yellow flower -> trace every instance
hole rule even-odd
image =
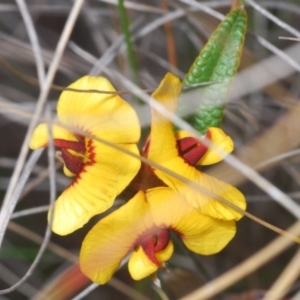
[[[178,145],[177,139],[193,135],[183,132],[179,132],[176,140],[176,135],[173,129],[173,124],[162,114],[152,108],[152,119],[150,141],[147,152],[148,158],[173,172],[227,200],[242,209],[246,209],[246,202],[242,193],[234,187],[224,182],[218,180],[200,171],[194,167],[195,164],[206,165],[216,163],[222,159],[214,150],[207,149],[196,140],[194,142],[196,148],[195,152],[196,160],[191,154],[191,148],[186,160],[180,150],[180,141]],[[188,202],[202,213],[210,217],[226,220],[237,220],[241,218],[242,214],[224,204],[218,200],[190,186],[171,175],[156,168],[154,171],[157,177],[179,194]],[[177,101],[181,88],[180,80],[172,74],[168,73],[160,84],[157,90],[153,93],[152,97],[159,101],[169,112],[176,112]],[[229,154],[233,149],[233,142],[220,128],[209,128],[207,137],[220,148]],[[202,150],[205,148],[206,152]]]
[[[83,273],[95,282],[103,284],[110,280],[124,258],[133,251],[128,264],[130,274],[136,280],[146,277],[160,268],[164,268],[166,262],[171,256],[173,252],[173,245],[170,239],[170,231],[175,231],[182,239],[187,248],[196,253],[206,255],[214,254],[222,250],[236,233],[235,221],[243,215],[210,196],[184,183],[165,172],[155,169],[143,164],[138,174],[131,184],[138,192],[128,203],[103,219],[88,233],[83,242],[80,254],[80,265]],[[150,138],[144,149],[144,155],[163,166],[201,186],[243,209],[246,207],[245,198],[237,189],[205,174],[195,168],[196,164],[206,165],[217,162],[223,159],[215,152],[207,148],[190,134],[183,131],[175,134],[173,130],[173,124],[159,112],[152,110],[152,121]],[[178,97],[181,87],[180,80],[168,73],[152,96],[171,112],[175,112]],[[233,149],[233,141],[219,128],[209,128],[206,137],[229,154]]]
[[[223,249],[235,234],[235,222],[215,219],[204,215],[187,203],[181,196],[167,187],[157,187],[144,192],[140,191],[127,203],[97,223],[87,235],[83,242],[80,254],[80,264],[82,272],[93,281],[102,284],[107,283],[120,265],[121,261],[133,250],[128,266],[131,276],[136,280],[142,279],[154,272],[160,267],[164,267],[164,262],[170,258],[173,252],[173,245],[170,239],[170,231],[172,230],[179,234],[186,246],[191,250],[199,254],[207,255],[216,253]]]
[[[93,139],[72,132],[57,125],[52,125],[52,133],[55,147],[61,147],[61,152],[64,163],[64,173],[68,176],[75,176],[73,181],[59,197],[55,203],[55,212],[52,229],[56,234],[66,235],[83,226],[91,217],[104,211],[111,207],[116,196],[123,191],[139,170],[140,166],[140,161],[115,149]],[[136,144],[140,137],[140,128],[137,116],[132,107],[116,94],[92,93],[82,93],[70,91],[64,91],[59,98],[57,109],[58,118],[61,124],[78,129],[94,137],[103,139],[114,143],[134,153],[139,154]],[[114,92],[114,88],[106,78],[86,76],[81,78],[68,87],[81,90],[98,90]],[[48,135],[47,124],[41,124],[35,129],[30,142],[30,148],[34,150],[48,145]]]

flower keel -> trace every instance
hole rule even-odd
[[[169,230],[165,229],[156,229],[155,232],[156,233],[152,236],[148,236],[145,238],[140,242],[137,243],[140,244],[143,249],[145,253],[152,262],[159,267],[161,263],[157,260],[156,253],[160,252],[166,248],[170,240],[170,234]]]

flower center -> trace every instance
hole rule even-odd
[[[79,141],[71,141],[60,139],[54,139],[54,145],[61,148],[62,157],[66,166],[69,171],[75,174],[78,174],[81,168],[83,160],[84,155],[86,151],[84,140],[84,137],[77,135],[76,136],[78,140]]]
[[[130,185],[135,191],[139,191],[140,190],[145,191],[152,188],[158,187],[162,187],[162,186],[166,187],[167,185],[157,177],[154,173],[152,169],[152,167],[147,164],[142,162],[141,167],[138,173],[135,177]]]
[[[139,242],[145,253],[152,262],[158,266],[162,265],[161,264],[157,259],[155,254],[159,252],[164,250],[167,246],[169,242],[170,238],[170,231],[167,229],[159,229],[154,233],[156,234],[152,234],[148,235]]]

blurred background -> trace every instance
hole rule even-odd
[[[298,205],[300,196],[300,151],[298,147],[300,140],[299,84],[300,58],[300,45],[298,41],[285,40],[278,37],[300,37],[299,27],[300,1],[245,1],[248,18],[248,29],[239,72],[232,88],[232,96],[227,105],[222,128],[235,140],[235,155],[282,191]],[[223,0],[211,1],[178,0],[154,1],[124,1],[134,48],[134,62],[129,62],[117,0],[85,0],[81,8],[58,66],[53,83],[60,86],[66,86],[85,74],[102,75],[108,77],[118,91],[128,90],[122,78],[130,80],[141,88],[152,91],[169,70],[182,79],[211,34],[230,9],[232,1]],[[51,239],[31,275],[24,284],[7,294],[0,295],[1,299],[179,299],[242,263],[277,237],[276,233],[245,217],[239,222],[236,236],[223,251],[215,255],[206,257],[193,254],[184,247],[179,239],[175,240],[176,251],[168,265],[168,270],[159,272],[160,288],[149,278],[139,281],[132,281],[125,265],[117,272],[111,282],[103,286],[94,285],[81,274],[76,266],[77,256],[84,236],[103,215],[93,218],[85,227],[63,238],[52,233]],[[33,0],[19,1],[0,0],[0,199],[4,198],[10,179],[16,165],[31,117],[34,112],[40,92],[38,82],[37,61],[26,17],[30,17],[40,45],[40,54],[47,72],[55,57],[55,49],[74,5],[80,1]],[[49,203],[49,186],[47,151],[43,152],[22,192],[7,228],[0,253],[0,289],[7,289],[24,276],[35,258],[45,235],[47,210]],[[236,185],[246,196],[250,213],[282,229],[286,229],[297,220],[297,214],[285,209],[236,169],[222,163],[217,166],[205,169],[208,173]],[[261,263],[258,269],[242,275],[209,299],[263,299],[266,292],[283,272],[297,251],[297,245],[293,244],[266,263]],[[133,94],[123,96],[137,109],[143,128],[143,139],[147,135],[149,127],[149,111]],[[281,299],[299,299],[300,281],[296,274]],[[58,195],[71,181],[62,174],[61,165],[57,160],[56,186]],[[59,92],[51,89],[47,101],[47,106],[54,116]],[[121,197],[115,204],[116,208],[122,201]],[[300,265],[294,262],[294,272]],[[15,68],[8,67],[7,62]],[[188,299],[205,299],[196,297]]]

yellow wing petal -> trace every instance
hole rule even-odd
[[[234,144],[232,140],[222,129],[214,127],[210,127],[208,130],[210,134],[210,141],[220,148],[222,150],[227,153],[231,153],[232,152],[234,148]],[[219,162],[223,159],[219,154],[211,149],[208,149],[207,151],[202,158],[198,161],[196,165],[208,165],[213,164]],[[194,135],[184,130],[179,130],[181,131],[176,132],[176,138],[177,140],[188,137],[195,137]]]
[[[29,145],[30,149],[35,150],[48,145],[49,136],[48,135],[48,124],[44,123],[40,124],[35,128],[31,138],[30,143]],[[55,124],[51,124],[51,130],[53,138],[54,139],[60,139],[72,141],[77,141],[77,139],[74,134],[60,126]]]
[[[199,222],[199,217],[190,215],[189,220],[182,219],[177,226],[178,230],[182,231],[187,233],[181,237],[186,246],[192,251],[199,254],[204,255],[211,255],[220,252],[231,240],[234,236],[236,232],[236,226],[235,221],[228,221],[220,220],[208,217],[204,215],[200,218],[201,221]],[[198,220],[198,223],[192,223],[193,219],[194,221]]]
[[[211,136],[210,137],[211,142],[213,143],[226,153],[230,153],[234,150],[234,145],[233,141],[222,129],[214,127],[212,127],[208,129],[208,130]],[[208,165],[216,163],[224,159],[217,153],[213,150],[212,149],[208,149],[204,156],[198,161],[197,165]]]

